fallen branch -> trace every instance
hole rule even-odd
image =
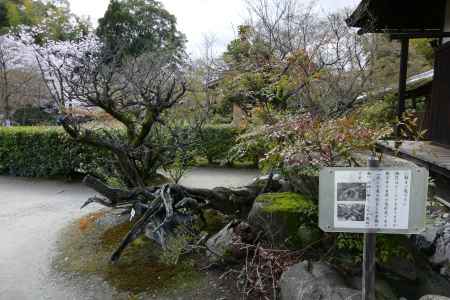
[[[221,187],[210,189],[189,188],[174,184],[167,184],[160,187],[139,188],[131,190],[125,190],[110,187],[97,178],[88,175],[83,182],[106,198],[94,197],[87,200],[83,207],[92,203],[96,203],[113,208],[129,209],[132,215],[140,218],[127,234],[111,257],[111,261],[116,262],[120,257],[125,248],[133,241],[144,234],[165,249],[168,237],[176,234],[176,228],[180,226],[190,226],[198,219],[205,221],[203,215],[203,209],[212,208],[225,214],[246,217],[251,208],[256,197],[261,193],[276,190],[280,185],[270,175],[267,182],[256,181],[250,185],[235,189]]]

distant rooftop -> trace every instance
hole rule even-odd
[[[434,76],[434,69],[418,74],[409,78],[407,81],[407,85],[413,85],[414,83],[421,82],[421,81],[428,82],[432,80]]]
[[[406,90],[409,91],[415,90],[426,85],[431,83],[433,81],[434,75],[434,70],[430,70],[413,76],[409,78],[408,77]],[[359,102],[360,101],[365,101],[368,97],[369,95],[373,95],[376,97],[381,97],[387,94],[394,92],[398,92],[396,88],[398,87],[392,86],[379,91],[371,93],[367,93],[363,94],[357,98]]]

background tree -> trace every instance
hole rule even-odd
[[[41,30],[38,41],[42,42],[48,40],[67,40],[77,38],[82,35],[86,35],[90,29],[91,25],[89,20],[78,17],[70,11],[70,3],[66,0],[54,0],[50,1],[32,0],[5,0],[0,3],[0,33],[6,33],[9,31],[16,31],[20,29],[20,26],[39,26]]]
[[[428,63],[431,68],[434,66],[435,52],[435,46],[439,42],[435,39],[415,39],[413,40],[412,41],[412,46],[415,51],[426,59]]]
[[[210,35],[205,35],[201,48],[201,56],[190,61],[186,76],[188,84],[187,92],[183,100],[183,105],[177,107],[177,111],[184,116],[189,116],[195,119],[199,126],[199,130],[205,122],[213,123],[224,121],[219,111],[222,105],[222,95],[221,90],[217,88],[223,68],[223,63],[216,55],[214,51],[216,41],[214,36]]]
[[[376,44],[374,54],[374,60],[370,67],[373,68],[374,77],[373,75],[374,88],[379,89],[387,87],[396,86],[396,82],[398,82],[400,57],[400,43],[397,41],[391,41],[387,36],[379,35],[374,36]],[[412,40],[410,47],[408,65],[408,76],[412,76],[432,69],[434,62],[434,52],[429,43],[426,39],[421,39],[419,40]]]
[[[397,81],[400,50],[398,43],[388,41],[385,37],[377,35],[358,35],[356,31],[344,23],[350,12],[345,10],[329,14],[319,13],[312,2],[305,6],[294,0],[247,0],[250,15],[246,23],[238,28],[238,37],[228,45],[224,58],[227,67],[223,75],[223,89],[226,99],[240,105],[248,114],[256,107],[265,111],[290,109],[311,111],[326,116],[335,117],[346,113],[358,102],[359,96],[370,90],[377,90],[395,85]],[[426,40],[417,40],[412,43],[411,49],[409,74],[413,75],[430,69],[433,51]]]
[[[372,57],[370,38],[358,36],[356,32],[348,28],[345,23],[345,13],[337,13],[326,16],[322,16],[316,13],[313,6],[302,6],[291,0],[255,0],[248,2],[250,17],[247,25],[239,27],[239,38],[231,42],[224,57],[229,69],[225,72],[225,91],[229,91],[226,96],[232,101],[239,102],[244,109],[248,105],[247,111],[256,105],[267,110],[271,108],[285,109],[289,107],[296,109],[311,110],[318,112],[330,113],[339,107],[352,103],[365,89],[369,81],[368,78],[371,74],[369,67]]]
[[[167,52],[171,52],[174,57],[181,58],[183,55],[185,39],[184,35],[176,29],[176,18],[166,10],[165,10],[160,2],[152,0],[112,0],[109,5],[104,17],[99,20],[99,25],[97,29],[97,34],[111,53],[120,52],[126,55],[137,56],[145,52],[158,51],[163,48]],[[122,45],[127,45],[124,50]]]
[[[35,41],[42,44],[51,41],[60,41],[77,39],[89,32],[90,26],[88,20],[80,19],[71,12],[68,1],[10,0],[0,1],[0,34],[4,34],[0,38],[0,64],[1,88],[0,107],[5,118],[10,120],[13,112],[19,108],[23,111],[32,108],[38,110],[47,105],[50,101],[30,48],[14,41],[14,34],[24,28],[33,28]]]
[[[16,41],[10,35],[0,36],[0,110],[3,114],[4,120],[11,120],[13,112],[18,109],[34,105],[39,107],[48,104],[47,97],[47,91],[34,62],[32,49]]]

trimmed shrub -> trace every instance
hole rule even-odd
[[[56,125],[56,116],[49,113],[42,109],[38,107],[27,106],[18,109],[14,112],[13,117],[13,123],[23,126],[38,125]]]
[[[57,177],[70,178],[77,174],[93,174],[102,178],[112,171],[110,162],[111,154],[106,151],[72,141],[61,127],[25,126],[21,127],[0,127],[0,174],[6,175],[28,177]],[[206,125],[202,130],[197,144],[193,150],[212,163],[230,162],[228,158],[228,152],[233,146],[239,133],[238,129],[228,125]],[[108,132],[122,138],[123,132],[113,129]]]
[[[13,127],[9,128],[0,128],[0,174],[16,176],[33,177],[59,177],[70,178],[79,173],[94,172],[99,168],[104,158],[107,153],[103,153],[95,148],[79,144],[70,139],[63,129],[56,127]]]
[[[235,144],[240,130],[230,125],[205,125],[202,129],[199,135],[198,152],[207,159],[209,163],[219,163],[224,162],[231,163],[228,159],[228,153]]]

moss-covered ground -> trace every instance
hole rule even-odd
[[[81,276],[89,276],[93,275],[101,277],[115,289],[121,292],[127,292],[131,295],[136,295],[147,292],[164,294],[176,290],[191,290],[204,283],[205,276],[195,270],[193,258],[186,259],[181,263],[175,266],[161,264],[158,258],[160,251],[158,247],[144,237],[137,240],[125,250],[119,262],[112,264],[109,260],[110,255],[133,225],[125,219],[105,212],[91,214],[76,221],[62,232],[59,253],[55,260],[55,268],[59,271],[69,274],[75,274]]]

